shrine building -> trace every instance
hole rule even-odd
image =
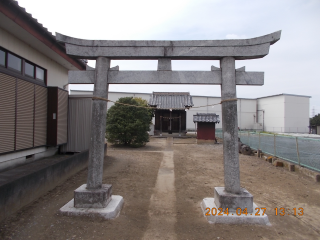
[[[175,133],[180,133],[185,134],[187,129],[186,110],[190,108],[194,105],[190,93],[186,92],[153,92],[151,96],[148,105],[156,108],[155,113],[155,127],[154,131],[155,135],[162,134],[162,132]]]

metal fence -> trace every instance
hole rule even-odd
[[[263,152],[280,158],[291,162],[310,169],[320,172],[320,140],[318,139],[288,136],[273,134],[259,133],[253,132],[239,131],[238,135],[242,143],[247,145],[254,149],[259,149]],[[223,139],[222,129],[216,129],[216,136]]]

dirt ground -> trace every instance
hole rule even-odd
[[[260,207],[265,207],[272,226],[240,225],[209,224],[201,211],[200,204],[204,197],[213,197],[213,187],[224,186],[222,144],[216,144],[206,141],[198,142],[193,138],[185,139],[171,138],[151,138],[150,142],[143,148],[129,148],[109,146],[104,165],[104,183],[113,184],[113,194],[123,196],[125,203],[118,218],[112,220],[94,219],[86,217],[73,217],[60,215],[58,211],[65,204],[73,198],[73,191],[86,181],[87,171],[83,170],[65,182],[0,224],[0,239],[131,239],[306,239],[320,239],[320,184],[309,178],[297,172],[290,172],[283,168],[277,168],[257,157],[240,155],[241,186],[247,189],[254,197],[254,202]],[[273,208],[281,208],[292,209],[286,212],[286,216],[276,216]],[[303,216],[293,216],[293,208],[303,208],[304,212]]]

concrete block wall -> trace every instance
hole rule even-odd
[[[17,152],[0,155],[0,172],[10,169],[17,166],[32,162],[38,160],[42,158],[51,156],[57,153],[58,149],[57,147],[38,147],[40,148],[35,148]]]
[[[45,160],[39,161],[10,170],[0,174],[0,222],[23,207],[37,199],[41,196],[54,188],[81,170],[87,167],[89,151],[83,151],[83,152],[63,158],[52,158]],[[105,144],[105,156],[107,149]]]

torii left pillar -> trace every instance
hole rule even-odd
[[[90,216],[97,215],[107,219],[114,218],[118,215],[123,205],[123,197],[116,195],[112,195],[112,185],[108,184],[102,184],[103,176],[103,163],[105,155],[104,147],[105,141],[106,118],[107,106],[107,102],[103,100],[93,99],[92,104],[92,119],[94,119],[91,124],[91,139],[89,149],[89,156],[88,171],[87,184],[84,184],[74,191],[74,201],[71,201],[61,209],[62,212],[71,215],[86,215]],[[103,57],[97,57],[96,64],[94,86],[94,96],[96,97],[108,99],[108,72],[110,68],[110,59]]]
[[[106,101],[94,99],[92,103],[92,119],[96,119],[91,123],[91,138],[89,150],[89,156],[88,171],[87,184],[84,184],[74,191],[74,207],[79,208],[105,208],[111,200],[112,189],[112,185],[106,184],[102,184],[103,174],[104,148],[105,139],[106,119],[107,103]],[[107,77],[110,66],[110,59],[103,57],[98,57],[96,61],[94,92],[94,96],[108,99],[108,81]]]

